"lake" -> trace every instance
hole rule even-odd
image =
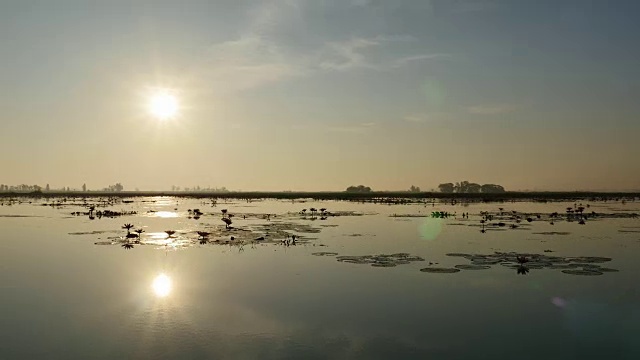
[[[462,204],[430,203],[391,204],[301,200],[219,200],[166,197],[141,197],[126,200],[101,198],[1,199],[0,214],[0,359],[490,359],[640,359],[640,262],[640,202],[519,202]],[[231,214],[229,230],[221,219]],[[132,224],[129,239],[124,224]]]

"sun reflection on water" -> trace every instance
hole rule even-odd
[[[170,294],[172,287],[171,279],[167,275],[163,274],[159,274],[154,280],[152,284],[152,288],[157,297],[165,297]]]
[[[158,211],[153,214],[157,217],[164,218],[174,218],[178,217],[178,214],[176,212],[168,211]]]

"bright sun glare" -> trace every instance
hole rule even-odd
[[[149,110],[152,115],[161,120],[172,118],[176,116],[178,112],[178,100],[175,95],[166,90],[160,90],[155,93],[150,97],[149,102]]]
[[[168,295],[171,291],[171,279],[164,274],[159,274],[154,280],[152,286],[154,293],[159,297],[164,297]]]

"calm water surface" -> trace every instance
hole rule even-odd
[[[640,262],[640,220],[627,215],[640,211],[640,203],[592,203],[586,211],[614,215],[603,218],[588,219],[585,225],[560,219],[551,225],[544,216],[481,232],[480,211],[548,214],[563,211],[574,203],[521,203],[458,205],[386,205],[343,202],[239,201],[211,205],[209,200],[162,198],[137,199],[132,203],[119,203],[95,210],[136,211],[136,215],[96,219],[70,214],[76,211],[89,211],[78,199],[59,207],[41,206],[42,201],[0,206],[0,359],[114,359],[118,358],[191,359],[352,359],[640,359]],[[562,257],[607,257],[613,260],[595,265],[620,270],[596,276],[569,275],[558,269],[532,267],[527,275],[518,275],[515,268],[494,264],[484,270],[465,270],[455,273],[426,273],[423,268],[470,264],[469,259],[445,255],[449,253],[488,254],[512,252]],[[337,261],[336,255],[316,256],[317,252],[332,252],[342,256],[406,253],[425,259],[388,268]],[[144,229],[141,243],[128,250],[122,248],[125,222]],[[298,215],[300,209],[321,208],[344,216],[328,216],[326,220]],[[221,220],[221,208],[233,213],[233,230],[227,232]],[[295,247],[278,244],[285,232],[301,237]],[[436,210],[457,213],[446,219],[403,215],[424,215]],[[197,230],[212,232],[209,243],[199,244]],[[198,220],[190,218],[187,210],[198,208],[204,213]],[[232,233],[244,243],[222,244]],[[164,230],[177,230],[175,237],[167,239]],[[266,243],[250,241],[266,234]],[[267,221],[263,214],[276,214]],[[468,211],[469,219],[460,216]]]

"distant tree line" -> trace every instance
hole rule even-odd
[[[38,185],[31,185],[23,184],[15,186],[11,186],[3,184],[0,184],[0,191],[16,191],[25,192],[42,191],[42,187]]]
[[[439,191],[443,193],[504,193],[506,190],[501,185],[491,184],[486,184],[482,185],[475,183],[471,183],[467,181],[461,181],[463,182],[451,183],[443,183],[438,186]]]
[[[359,186],[349,186],[346,190],[346,192],[351,193],[367,193],[372,192],[372,189],[370,187],[362,185],[357,185]]]
[[[120,183],[116,183],[116,184],[108,186],[108,187],[103,189],[103,191],[116,192],[120,192],[124,190],[124,188],[122,184]]]
[[[0,184],[0,192],[13,192],[11,191],[20,192],[49,192],[52,190],[49,184],[46,184],[44,188],[38,185],[28,185],[24,184],[13,186],[6,185],[4,184]],[[102,190],[106,191],[122,191],[122,185],[117,184]],[[53,191],[63,191],[61,192],[70,191],[77,191],[77,189],[73,189],[69,187],[62,187],[58,189],[53,189]],[[82,186],[82,191],[87,191],[87,187],[85,183]]]
[[[187,191],[202,192],[206,192],[225,193],[230,192],[226,187],[216,188],[207,187],[205,188],[201,188],[200,186],[188,187],[181,188],[180,186],[172,185],[171,187],[171,191]]]

